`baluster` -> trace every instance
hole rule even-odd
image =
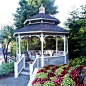
[[[33,65],[32,64],[28,65],[30,66],[30,81],[32,77],[31,78],[33,70]]]
[[[15,77],[16,79],[18,76],[18,65],[16,61],[14,64],[15,71],[14,69]]]

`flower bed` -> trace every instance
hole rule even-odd
[[[80,78],[81,71],[84,66],[84,65],[79,66],[81,65],[73,66],[69,64],[70,65],[66,64],[67,65],[63,64],[65,65],[60,65],[58,66],[54,65],[50,65],[45,67],[45,66],[38,71],[34,80],[32,83],[33,86],[86,86],[84,84],[80,84],[80,80],[79,82]]]

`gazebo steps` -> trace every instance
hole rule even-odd
[[[25,67],[24,70],[28,70],[29,72],[29,67]]]
[[[28,72],[22,71],[20,74],[24,75],[28,75],[29,77],[30,73]]]
[[[30,67],[25,67],[21,72],[20,74],[24,75],[28,75],[29,76],[30,75],[29,68]]]

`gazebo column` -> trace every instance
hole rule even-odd
[[[64,34],[64,54],[65,58],[64,62],[66,65],[66,36]]]
[[[19,41],[19,61],[21,57],[21,39],[20,35],[18,35]]]
[[[18,38],[16,38],[16,61],[19,61],[18,52]]]
[[[68,52],[68,37],[67,39],[67,54]]]
[[[44,61],[43,50],[43,44],[44,38],[43,37],[43,33],[41,33],[41,39],[40,37],[41,43],[41,61],[42,65],[41,63],[42,67],[44,66]]]
[[[56,55],[57,57],[58,45],[58,39],[56,35]]]
[[[28,50],[28,38],[27,40],[27,52]]]

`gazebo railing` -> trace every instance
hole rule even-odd
[[[20,73],[25,66],[25,56],[26,55],[22,54],[21,59],[17,62],[14,63],[14,66],[15,70],[14,68],[15,78],[17,78]]]
[[[32,77],[31,77],[35,69],[35,68],[39,68],[39,55],[36,55],[36,58],[32,64],[30,64],[30,81]]]

